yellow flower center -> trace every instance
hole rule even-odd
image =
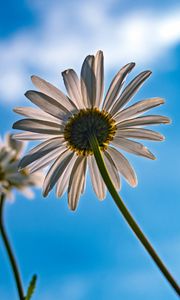
[[[69,118],[64,130],[64,137],[67,142],[67,145],[69,149],[75,152],[79,155],[90,155],[93,153],[89,142],[89,138],[93,135],[95,135],[98,141],[101,150],[105,150],[110,142],[113,138],[115,134],[116,130],[116,125],[115,121],[108,112],[102,111],[96,108],[91,108],[89,109],[82,109],[76,114]]]

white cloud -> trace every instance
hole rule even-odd
[[[110,11],[110,1],[105,1],[93,2],[80,1],[75,5],[52,3],[47,1],[45,5],[41,6],[40,2],[34,4],[39,14],[40,25],[30,30],[17,32],[6,40],[0,41],[0,57],[1,61],[0,76],[0,96],[4,102],[21,100],[24,92],[30,83],[28,77],[34,72],[56,83],[58,82],[60,72],[65,68],[71,67],[79,69],[83,58],[87,54],[92,53],[98,49],[104,50],[106,62],[106,71],[113,69],[118,69],[121,65],[133,60],[143,67],[148,68],[154,63],[158,63],[161,57],[167,55],[168,51],[180,41],[180,6],[160,14],[144,11],[131,11],[126,14],[117,14],[114,16]]]

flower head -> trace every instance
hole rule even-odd
[[[12,189],[18,189],[28,197],[32,197],[33,193],[29,187],[37,185],[38,187],[42,182],[42,177],[41,173],[29,174],[29,171],[26,169],[18,173],[18,166],[24,145],[24,143],[13,139],[11,134],[6,134],[4,142],[0,139],[0,198],[3,194],[9,199],[13,199]]]
[[[137,182],[136,174],[129,162],[122,153],[120,153],[116,148],[151,159],[155,159],[155,156],[142,144],[133,140],[140,139],[157,141],[161,141],[165,138],[159,133],[142,127],[147,125],[166,124],[171,121],[166,117],[157,115],[142,115],[149,110],[164,103],[163,99],[158,97],[149,99],[142,100],[128,107],[126,107],[129,102],[147,78],[151,75],[151,71],[144,71],[138,75],[122,90],[126,78],[128,74],[134,67],[136,63],[130,63],[124,66],[115,76],[112,81],[103,101],[104,85],[104,71],[103,52],[99,50],[95,56],[91,55],[87,56],[83,63],[81,71],[80,80],[74,70],[70,69],[66,70],[62,74],[64,82],[67,92],[67,96],[54,86],[42,79],[36,76],[32,76],[32,82],[39,91],[29,91],[24,95],[39,108],[25,107],[18,107],[13,110],[26,118],[16,122],[12,128],[23,130],[24,132],[14,135],[15,138],[21,140],[43,140],[40,144],[34,148],[21,160],[20,165],[21,169],[27,167],[31,173],[51,164],[44,181],[43,188],[43,195],[47,196],[51,189],[56,185],[56,193],[58,197],[62,196],[64,192],[68,189],[68,201],[70,209],[75,210],[80,196],[83,192],[85,188],[87,166],[88,166],[94,191],[99,199],[104,199],[106,194],[106,188],[98,168],[91,147],[90,138],[93,134],[96,137],[103,155],[107,169],[117,190],[120,189],[120,174],[124,177],[131,186],[136,186]]]

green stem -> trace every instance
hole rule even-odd
[[[167,280],[169,283],[174,289],[179,296],[180,294],[180,287],[170,273],[160,258],[157,254],[144,234],[133,218],[120,197],[113,184],[105,165],[100,149],[97,139],[94,135],[90,139],[90,143],[101,175],[111,195],[122,214],[123,216],[134,233],[143,245],[151,257],[164,275]]]
[[[9,258],[12,269],[14,276],[20,300],[24,300],[24,294],[21,281],[20,274],[16,263],[15,258],[12,251],[4,226],[3,219],[3,210],[4,206],[5,198],[4,196],[1,196],[0,201],[0,230],[5,247]]]

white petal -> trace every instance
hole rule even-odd
[[[33,118],[43,120],[57,122],[57,121],[60,122],[60,119],[58,119],[47,113],[40,109],[31,107],[17,107],[13,109],[13,111],[19,114],[29,118]]]
[[[58,119],[63,120],[67,120],[70,115],[71,117],[71,112],[60,103],[54,99],[40,92],[30,90],[26,92],[25,95],[30,101],[36,105],[41,109],[47,113],[53,116]]]
[[[134,170],[126,158],[118,151],[114,148],[110,147],[108,147],[107,151],[110,155],[114,162],[119,172],[121,173],[131,186],[135,187],[137,184],[137,179],[136,174]]]
[[[130,63],[122,67],[120,70],[113,79],[107,92],[103,105],[103,109],[107,111],[111,108],[117,98],[118,95],[125,81],[126,77],[133,68],[134,68],[135,64],[136,63]]]
[[[6,168],[12,160],[16,155],[16,151],[14,150],[10,150],[8,151],[2,152],[4,151],[2,151],[0,159],[1,159],[1,167],[2,169],[6,169]]]
[[[69,182],[68,191],[68,201],[69,207],[71,210],[75,210],[77,207],[77,206],[82,189],[83,189],[86,171],[86,157],[80,156],[76,159],[76,160],[72,170]]]
[[[121,128],[123,129],[118,129],[116,133],[116,136],[121,137],[129,138],[140,139],[151,140],[156,141],[160,141],[164,140],[164,136],[159,133],[148,129],[140,128]]]
[[[52,136],[53,135],[45,135],[36,133],[28,132],[22,132],[20,133],[14,134],[13,137],[14,139],[21,140],[43,140],[47,139],[52,138]],[[54,136],[53,137],[57,137],[61,136],[59,134]]]
[[[29,173],[33,173],[44,168],[45,167],[51,164],[60,154],[66,150],[66,147],[64,146],[61,147],[53,150],[49,153],[48,153],[42,157],[38,159],[29,165],[28,164],[28,169]]]
[[[110,111],[111,114],[113,115],[126,104],[129,102],[134,95],[139,89],[145,81],[151,74],[151,71],[145,71],[143,72],[142,72],[133,79],[126,87],[123,91],[120,96],[115,103]]]
[[[24,156],[21,160],[19,164],[19,168],[22,169],[29,165],[30,164],[34,161],[44,156],[49,153],[53,150],[59,148],[63,146],[64,139],[62,138],[52,138],[54,139],[49,139],[46,141],[38,145],[28,152],[28,154]]]
[[[103,53],[102,51],[98,51],[96,54],[94,62],[94,72],[96,80],[96,96],[94,106],[99,108],[101,104],[103,96],[104,86],[104,60]]]
[[[18,141],[13,138],[13,134],[8,134],[10,133],[6,134],[5,141],[6,145],[12,149],[16,151],[18,157],[20,156],[24,148],[25,144],[25,143]]]
[[[28,177],[29,179],[29,181],[30,179],[32,183],[38,187],[42,187],[43,182],[44,178],[44,173],[41,171],[37,172],[36,173],[31,175],[30,173]]]
[[[6,189],[4,189],[3,192],[6,196],[6,199],[11,203],[13,203],[15,200],[15,196],[12,191],[10,191]]]
[[[103,155],[104,161],[109,174],[114,185],[117,190],[121,189],[120,188],[120,179],[117,168],[115,164],[110,155],[106,152],[104,152]]]
[[[52,98],[53,98],[70,111],[73,111],[75,108],[76,110],[75,106],[70,99],[68,99],[64,93],[48,82],[37,76],[32,76],[31,78],[33,83],[38,89],[38,90]]]
[[[81,109],[85,108],[85,107],[83,103],[81,91],[80,81],[76,73],[73,69],[69,69],[62,72],[62,74],[65,86],[70,97],[75,104],[77,108]]]
[[[106,197],[106,186],[104,182],[97,166],[97,164],[95,160],[94,156],[89,156],[88,159],[88,163],[90,175],[93,189],[99,199],[102,200]]]
[[[85,190],[86,186],[86,182],[87,170],[87,158],[85,159],[84,172],[83,170],[84,174],[83,183],[81,190],[81,194],[83,194]]]
[[[21,188],[20,189],[21,193],[27,198],[31,200],[32,199],[34,198],[34,193],[31,188],[25,187]]]
[[[146,116],[139,117],[132,119],[123,121],[118,123],[117,126],[118,129],[125,128],[123,127],[140,126],[152,125],[161,124],[169,124],[171,122],[169,118],[164,116],[156,115],[148,115]]]
[[[45,178],[43,186],[43,196],[46,197],[50,191],[54,186],[62,174],[72,158],[74,153],[69,151],[70,150],[65,150],[56,160],[50,168]]]
[[[0,161],[3,161],[6,157],[8,155],[11,153],[12,158],[13,157],[15,153],[15,151],[10,148],[8,148],[3,145],[2,149],[1,147],[0,156]]]
[[[64,193],[66,190],[69,183],[70,175],[71,175],[72,169],[76,159],[76,156],[74,155],[64,171],[59,179],[57,183],[56,192],[57,197],[61,197]]]
[[[112,144],[124,150],[125,151],[141,156],[146,157],[150,159],[156,159],[154,155],[148,150],[148,148],[141,144],[137,142],[130,140],[129,140],[125,138],[120,138],[115,136],[112,142]]]
[[[62,134],[64,126],[60,124],[48,121],[39,120],[33,119],[23,119],[18,121],[13,124],[13,128],[16,129],[28,131],[38,133],[44,134],[55,135]]]
[[[93,70],[94,66],[94,56],[90,55],[86,57],[82,66],[81,73],[81,89],[83,100],[85,107],[90,108],[94,106],[96,97],[96,84],[95,75]]]
[[[164,104],[164,100],[161,98],[156,97],[158,98],[153,98],[140,101],[136,103],[121,111],[114,115],[114,119],[115,119],[117,123],[127,119],[134,118],[143,113],[154,107]]]
[[[47,140],[39,144],[31,149],[28,154],[30,154],[31,155],[40,151],[51,151],[51,149],[54,149],[59,147],[64,146],[65,142],[64,137],[54,137],[52,138]]]

